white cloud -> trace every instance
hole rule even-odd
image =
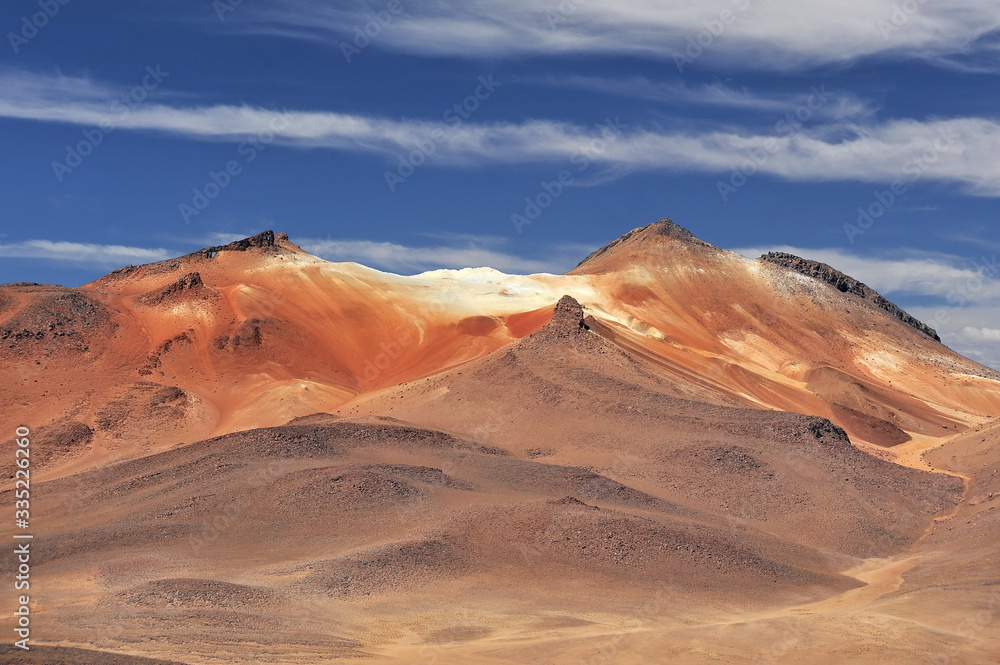
[[[655,81],[642,77],[621,79],[581,76],[566,76],[547,78],[528,78],[528,82],[558,87],[579,89],[608,94],[674,104],[688,104],[740,109],[782,115],[792,112],[798,107],[811,104],[810,115],[813,119],[824,118],[842,119],[867,115],[873,112],[872,105],[861,100],[852,94],[825,90],[825,85],[797,93],[781,93],[763,94],[752,92],[745,88],[741,90],[719,83],[706,84],[694,87],[675,81]]]
[[[173,255],[169,250],[157,248],[153,249],[118,245],[108,245],[34,239],[11,243],[0,243],[0,256],[15,259],[38,259],[101,267],[119,267],[129,263],[138,264],[170,259]]]
[[[200,140],[241,141],[256,135],[285,145],[374,153],[394,157],[407,155],[442,131],[429,162],[443,165],[551,163],[569,166],[572,157],[582,155],[614,174],[652,170],[717,173],[724,178],[752,154],[767,155],[756,167],[757,172],[795,181],[854,181],[888,183],[919,178],[956,184],[972,195],[1000,197],[1000,120],[976,117],[932,120],[846,121],[810,125],[795,133],[757,133],[735,129],[685,130],[653,130],[621,124],[618,137],[607,141],[608,127],[587,127],[564,122],[541,120],[482,124],[471,122],[449,128],[437,120],[398,120],[351,114],[310,111],[275,111],[245,106],[175,106],[147,103],[114,121],[119,129],[168,132]],[[101,86],[88,81],[59,77],[46,87],[44,80],[21,73],[0,70],[0,117],[92,125],[108,119]]]
[[[977,327],[965,326],[958,332],[958,336],[965,341],[977,342],[981,341],[1000,342],[1000,329],[996,328],[982,327]]]
[[[443,233],[437,234],[422,234],[442,242],[425,246],[409,246],[395,243],[358,240],[295,238],[294,242],[308,252],[330,261],[348,261],[395,272],[414,273],[440,268],[453,269],[487,267],[515,274],[525,274],[545,272],[560,273],[570,269],[595,248],[577,243],[561,243],[547,248],[545,260],[527,259],[503,250],[510,240],[499,236]],[[118,245],[32,239],[13,243],[0,243],[0,258],[46,260],[113,270],[127,264],[141,264],[171,259],[185,252],[158,248],[146,248]],[[200,246],[221,245],[247,237],[247,234],[210,233],[194,242]]]
[[[464,268],[489,267],[505,272],[524,274],[544,272],[561,272],[572,267],[576,262],[568,254],[577,248],[558,247],[550,259],[543,261],[523,258],[501,251],[495,239],[488,237],[484,243],[468,242],[462,246],[438,245],[423,247],[406,246],[394,243],[361,240],[317,239],[295,240],[298,245],[312,254],[331,261],[350,261],[395,272],[415,273],[440,268]]]
[[[1000,320],[1000,302],[994,301],[993,303],[963,307],[940,305],[909,307],[908,311],[913,315],[938,329],[944,343],[956,351],[984,365],[1000,370],[1000,331],[995,327]]]
[[[975,59],[973,67],[988,66],[996,51],[988,36],[1000,27],[999,0],[953,0],[947,3],[926,2],[902,3],[897,0],[816,0],[806,3],[795,0],[704,0],[695,4],[685,0],[569,0],[540,4],[509,0],[470,0],[460,3],[403,3],[404,11],[388,20],[372,41],[379,47],[421,54],[472,57],[579,53],[632,55],[670,60],[701,40],[703,52],[691,47],[695,61],[757,69],[782,69],[847,61],[866,56],[887,55],[933,59],[959,66],[963,59],[978,54],[988,59],[986,65]],[[385,3],[355,2],[335,9],[326,0],[285,0],[244,16],[255,17],[254,32],[322,41],[338,49],[342,39],[348,44]],[[912,3],[914,11],[902,11]]]
[[[219,246],[228,244],[255,235],[254,233],[233,233],[211,232],[197,243],[203,246]]]
[[[947,236],[949,240],[961,242],[973,245],[984,249],[993,251],[1000,250],[1000,242],[985,239],[978,234],[968,234],[949,232]]]

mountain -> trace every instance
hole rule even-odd
[[[50,649],[25,662],[59,662],[101,651],[112,662],[218,663],[261,657],[277,663],[374,662],[748,662],[920,662],[937,652],[961,662],[986,662],[997,649],[991,617],[971,626],[963,615],[995,609],[994,514],[1000,375],[944,348],[931,330],[863,284],[827,265],[781,253],[752,260],[707,244],[668,219],[625,233],[564,275],[507,275],[488,268],[434,271],[407,277],[315,258],[272,231],[160,263],[125,267],[77,289],[31,284],[0,285],[0,367],[9,379],[0,388],[5,416],[31,430],[43,604],[35,620]]]
[[[21,381],[4,387],[0,395],[17,419],[33,418],[51,437],[52,463],[72,464],[81,455],[102,461],[146,453],[250,427],[277,425],[315,411],[332,411],[371,391],[433,375],[480,357],[540,328],[561,295],[572,294],[603,327],[603,334],[656,371],[675,378],[683,391],[704,401],[799,412],[828,418],[845,429],[855,442],[886,446],[957,433],[1000,409],[999,375],[955,354],[874,301],[770,260],[752,261],[706,244],[672,222],[661,221],[633,231],[598,251],[567,275],[509,276],[489,269],[441,270],[406,278],[348,263],[327,263],[302,251],[281,234],[267,233],[168,261],[118,270],[78,289],[23,284],[0,287],[0,358]]]

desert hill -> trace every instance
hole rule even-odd
[[[0,286],[0,365],[11,380],[0,386],[4,414],[33,430],[38,596],[32,661],[0,650],[0,662],[217,663],[487,663],[928,662],[926,654],[942,654],[949,662],[996,662],[995,519],[1000,375],[944,348],[929,329],[861,283],[825,265],[785,254],[753,260],[713,247],[667,219],[624,234],[565,275],[506,275],[487,268],[435,271],[407,277],[319,259],[272,232],[158,263],[125,268],[77,289],[29,284]]]
[[[568,275],[509,276],[490,269],[442,270],[404,278],[349,263],[332,264],[307,254],[279,234],[268,233],[160,263],[124,268],[79,289],[19,284],[0,286],[0,362],[20,381],[3,386],[0,395],[13,419],[30,420],[47,433],[50,469],[74,469],[253,427],[277,425],[313,412],[333,411],[366,394],[461,366],[542,327],[562,295],[574,296],[614,344],[695,400],[803,413],[827,418],[845,429],[856,443],[889,446],[952,435],[1000,411],[1000,376],[954,353],[873,300],[770,260],[753,261],[704,243],[668,219],[631,232],[592,255]]]

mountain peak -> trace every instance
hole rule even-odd
[[[692,241],[699,244],[706,244],[698,238],[686,228],[677,224],[668,218],[664,218],[657,221],[629,232],[634,233],[639,236],[645,235],[652,236],[665,236],[687,241]]]
[[[575,335],[587,330],[587,325],[584,321],[583,306],[572,296],[567,295],[560,298],[552,312],[552,319],[535,334],[541,333],[546,337],[566,337],[570,335]]]
[[[569,295],[563,295],[555,306],[552,319],[548,325],[561,330],[578,330],[586,326],[583,322],[584,314],[582,306],[576,299]]]
[[[689,246],[708,248],[715,247],[698,238],[686,228],[677,224],[668,218],[664,218],[655,222],[632,230],[590,254],[573,269],[572,273],[598,272],[609,260],[611,256],[630,249],[637,252],[645,248],[664,244],[664,238],[669,242],[679,242]]]

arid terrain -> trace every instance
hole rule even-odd
[[[0,646],[0,663],[154,665],[371,663],[375,664],[838,663],[1000,663],[1000,374],[950,351],[932,330],[834,267],[782,253],[751,259],[711,246],[667,219],[626,233],[564,275],[507,275],[485,267],[401,276],[313,257],[273,232],[159,263],[125,267],[79,289],[20,283],[0,286],[0,398],[10,452],[15,426],[31,428],[33,650]],[[14,505],[12,468],[0,503]],[[5,610],[0,630],[12,636],[12,614]],[[17,561],[6,555],[0,567],[12,576]]]

